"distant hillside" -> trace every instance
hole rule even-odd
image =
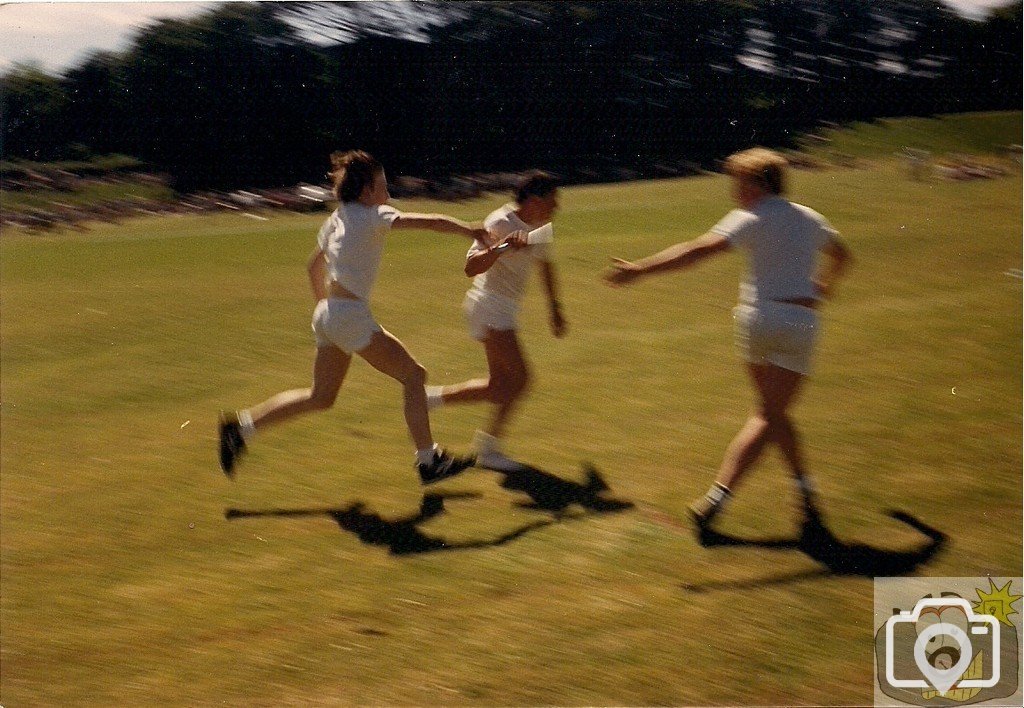
[[[892,156],[894,152],[907,148],[926,150],[935,155],[951,153],[964,153],[978,155],[996,155],[1005,153],[1008,146],[1022,144],[1022,112],[1017,111],[969,113],[926,118],[881,119],[869,122],[860,122],[820,131],[802,141],[806,152],[819,156],[842,154],[857,158],[869,159]]]
[[[281,208],[296,211],[325,209],[324,191],[316,186],[303,185],[269,190],[175,194],[163,177],[143,172],[143,162],[128,156],[112,155],[79,162],[0,162],[0,226],[35,231],[67,228],[82,229],[90,221],[113,221],[142,214],[183,213],[230,210],[240,211]],[[882,119],[820,130],[799,139],[800,151],[787,153],[795,164],[818,167],[856,164],[909,157],[908,149],[929,153],[912,159],[917,169],[948,179],[990,178],[1005,175],[1021,162],[1022,111],[956,114],[929,118]],[[454,176],[449,180],[426,181],[406,177],[396,179],[393,192],[398,197],[458,200],[489,192],[507,192],[512,173],[493,175]],[[644,173],[639,171],[619,170],[613,181],[632,181]],[[685,176],[683,171],[666,169],[658,176]]]

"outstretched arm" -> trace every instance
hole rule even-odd
[[[693,240],[672,246],[658,253],[635,262],[631,262],[620,259],[614,259],[612,270],[603,277],[611,285],[625,285],[642,276],[690,267],[711,256],[724,252],[730,248],[729,241],[723,236],[709,232]]]
[[[818,297],[831,297],[835,282],[843,276],[852,263],[852,254],[848,248],[837,235],[832,235],[822,248],[828,260],[822,267],[814,282]]]
[[[469,277],[474,277],[490,269],[502,254],[508,250],[519,250],[527,246],[527,235],[525,231],[515,231],[496,244],[485,248],[472,250],[467,256],[465,267],[465,274]]]
[[[561,304],[558,295],[558,280],[554,264],[549,261],[541,261],[540,264],[545,291],[548,299],[552,332],[559,339],[567,333],[567,324],[561,311]]]
[[[479,223],[471,223],[440,214],[400,213],[392,223],[392,229],[418,229],[466,236],[489,245],[492,243],[492,238],[484,227]]]
[[[322,249],[318,247],[313,252],[308,263],[307,269],[314,298],[317,303],[328,296],[328,292],[326,280],[326,262]]]

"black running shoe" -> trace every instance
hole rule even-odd
[[[709,540],[716,534],[710,527],[713,520],[721,509],[720,505],[714,504],[708,497],[704,496],[694,501],[688,509],[688,514],[693,524],[698,543],[702,546],[710,545]]]
[[[234,469],[238,459],[245,450],[246,446],[237,417],[233,414],[228,414],[221,412],[219,422],[219,442],[220,464],[224,473],[230,478],[234,478]]]
[[[427,485],[456,475],[475,464],[475,456],[461,457],[453,456],[443,450],[436,452],[433,459],[430,463],[420,463],[416,465],[422,484]]]
[[[720,510],[719,504],[714,503],[710,498],[705,495],[695,500],[688,509],[688,514],[695,525],[702,530],[707,528]]]

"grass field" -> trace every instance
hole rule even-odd
[[[150,182],[126,180],[122,182],[99,184],[91,184],[75,191],[32,190],[20,191],[4,191],[4,210],[14,214],[31,209],[52,209],[55,204],[78,206],[92,205],[99,202],[120,200],[136,202],[158,201],[163,202],[173,200],[173,191],[165,185]]]
[[[685,526],[685,505],[706,488],[728,442],[743,421],[752,397],[733,351],[730,314],[743,264],[735,254],[693,271],[613,291],[598,281],[609,256],[637,257],[703,231],[729,208],[725,177],[711,177],[565,189],[555,230],[570,336],[551,337],[535,281],[522,327],[537,379],[508,445],[516,457],[565,482],[533,497],[561,510],[529,508],[530,497],[496,472],[474,471],[437,487],[447,512],[416,523],[423,495],[415,477],[395,385],[356,361],[334,410],[270,431],[255,442],[234,484],[220,475],[215,456],[216,410],[244,406],[308,381],[312,349],[304,265],[321,217],[276,215],[264,223],[233,215],[142,220],[97,227],[86,235],[6,238],[0,243],[2,633],[0,700],[4,706],[141,705],[506,705],[863,704],[872,701],[872,579],[832,574],[795,549],[701,548]],[[915,574],[939,576],[1018,575],[1021,568],[1022,176],[967,183],[910,182],[893,162],[867,169],[796,173],[792,197],[825,213],[848,240],[858,262],[827,309],[817,369],[795,412],[831,529],[838,537],[884,549],[913,549],[922,537],[883,512],[901,508],[950,535],[949,544]],[[427,366],[433,382],[453,382],[482,373],[483,356],[461,325],[463,243],[453,237],[395,233],[389,243],[375,295],[375,313]],[[793,495],[778,455],[771,451],[741,490],[721,525],[732,534],[765,537],[796,533]],[[445,408],[432,417],[438,440],[464,450],[485,409]],[[588,463],[610,487],[599,499],[628,501],[632,508],[604,512],[582,488]],[[503,201],[497,197],[459,205],[400,203],[479,219]]]
[[[1021,114],[1017,112],[989,112],[947,115],[934,118],[916,118],[882,119],[824,131],[821,135],[829,141],[811,150],[820,154],[838,153],[864,159],[889,158],[904,148],[930,151],[936,158],[959,153],[980,156],[1004,154],[1009,145],[1017,145],[1019,150],[1021,131]]]

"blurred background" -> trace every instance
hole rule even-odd
[[[875,667],[874,576],[1020,577],[1022,512],[1021,3],[838,0],[446,3],[427,1],[339,3],[31,3],[0,6],[0,703],[5,706],[642,705],[870,705]],[[556,253],[570,336],[551,338],[543,298],[526,297],[522,330],[537,385],[514,423],[509,451],[533,471],[513,476],[476,470],[424,493],[411,466],[397,387],[357,361],[333,410],[260,437],[234,483],[216,465],[216,414],[308,382],[312,346],[305,264],[331,199],[323,188],[330,151],[359,147],[383,160],[399,208],[477,220],[501,205],[516,171],[540,166],[563,175]],[[849,242],[857,263],[826,312],[818,366],[796,414],[827,522],[828,543],[803,545],[781,457],[766,455],[723,520],[720,546],[700,547],[687,522],[687,504],[706,488],[752,400],[733,350],[730,313],[744,261],[725,257],[693,274],[611,291],[599,279],[611,256],[638,257],[703,232],[730,207],[728,178],[710,173],[728,152],[756,144],[779,148],[792,161],[792,195],[827,216]],[[483,373],[485,356],[462,332],[465,241],[412,231],[388,242],[373,309],[443,384]],[[431,417],[436,439],[464,451],[485,410],[453,407]]]
[[[114,154],[128,156],[165,176],[175,190],[256,188],[323,180],[330,150],[360,147],[378,155],[393,176],[432,180],[477,176],[540,166],[557,172],[573,183],[693,173],[736,149],[755,144],[786,147],[823,122],[1013,108],[1021,106],[1021,3],[836,0],[508,2],[460,3],[423,0],[412,2],[307,3],[29,4],[1,7],[3,150],[4,161],[87,161]],[[87,26],[101,19],[90,50]]]

